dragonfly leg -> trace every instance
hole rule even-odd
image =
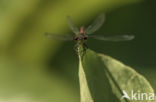
[[[74,49],[76,52],[77,53],[78,53],[78,49],[79,45],[78,42],[76,45],[75,43]]]
[[[84,42],[83,45],[83,50],[82,51],[84,56],[86,52],[86,51],[88,48],[88,47]]]
[[[85,44],[87,43],[83,43],[83,48],[85,52],[88,48],[89,47]]]

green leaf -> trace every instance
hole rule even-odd
[[[154,95],[154,91],[153,89],[149,83],[145,78],[130,67],[123,64],[121,62],[114,59],[108,56],[101,54],[96,53],[93,51],[89,49],[85,51],[82,50],[84,49],[80,47],[79,52],[79,74],[80,86],[80,90],[81,102],[135,102],[135,100],[131,98],[131,92],[133,91],[136,93],[143,93],[147,93],[148,97],[149,99],[149,95],[148,93],[153,93]],[[121,98],[123,94],[122,90],[125,90],[131,99],[121,99]],[[146,97],[142,97],[145,99],[137,102],[156,102],[156,101],[153,101],[145,100]]]

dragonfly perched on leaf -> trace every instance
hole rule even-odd
[[[76,26],[75,25],[72,20],[70,16],[67,17],[68,24],[70,29],[74,32],[75,35],[74,36],[70,35],[58,35],[50,33],[46,33],[46,36],[50,38],[61,40],[68,41],[68,40],[72,40],[76,41],[76,43],[75,48],[77,49],[79,45],[83,45],[86,49],[87,48],[85,42],[86,42],[88,38],[93,38],[98,40],[109,41],[128,41],[134,39],[134,35],[122,35],[110,36],[98,35],[94,35],[94,32],[98,30],[103,24],[105,20],[105,16],[104,14],[100,14],[93,22],[93,23],[86,28],[83,26],[80,27],[80,29]]]

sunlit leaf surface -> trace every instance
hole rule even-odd
[[[123,90],[126,91],[129,96],[130,96],[132,91],[136,92],[149,93],[153,93],[154,95],[154,91],[152,87],[149,83],[145,78],[130,67],[126,65],[115,59],[105,55],[96,53],[93,51],[89,49],[85,52],[79,52],[80,59],[79,68],[80,89],[81,95],[81,102],[106,102],[134,102],[137,100],[133,100],[123,99],[121,98],[123,94]],[[147,100],[141,100],[138,102],[156,102],[156,99],[155,101]]]

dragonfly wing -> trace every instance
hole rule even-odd
[[[133,39],[136,37],[133,35],[122,35],[108,36],[96,35],[92,35],[88,37],[90,37],[98,40],[111,41],[115,41],[113,42],[120,41],[128,41]]]
[[[45,36],[52,39],[65,41],[69,41],[73,40],[73,36],[69,35],[60,35],[49,33],[45,33]]]
[[[68,24],[71,30],[76,34],[80,33],[79,32],[79,31],[78,27],[76,27],[72,20],[70,16],[67,17]]]
[[[91,34],[98,30],[102,25],[104,23],[105,19],[105,15],[104,14],[100,14],[94,21],[91,25],[89,25],[87,29],[85,31],[86,34]]]

